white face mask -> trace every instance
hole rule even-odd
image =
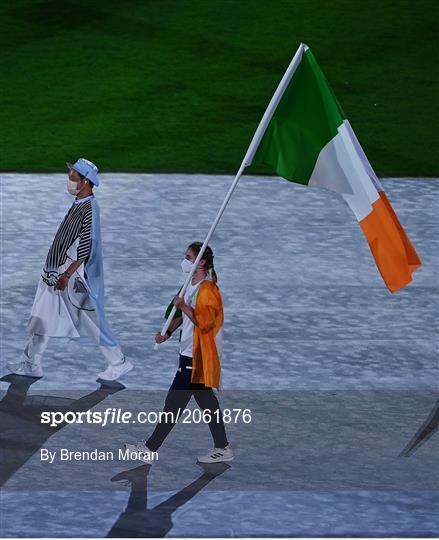
[[[72,181],[69,178],[67,181],[67,190],[71,195],[75,196],[79,193],[81,189],[79,188],[78,187],[78,182]]]
[[[185,257],[181,263],[181,268],[183,272],[183,273],[188,274],[190,273],[193,267],[193,263],[187,259]]]

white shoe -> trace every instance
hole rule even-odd
[[[154,460],[151,458],[152,452],[146,445],[145,442],[140,442],[138,443],[130,444],[128,443],[124,444],[125,449],[129,451],[132,455],[131,459],[137,459],[151,466]]]
[[[225,448],[216,448],[212,449],[209,453],[203,456],[200,456],[197,458],[199,463],[211,463],[228,462],[234,460],[234,455],[233,451],[229,445]]]
[[[108,366],[106,370],[102,372],[98,373],[98,378],[104,380],[113,381],[118,379],[133,369],[133,364],[128,360],[125,357],[122,362],[122,363],[115,365]]]
[[[15,363],[7,363],[7,367],[13,374],[25,376],[36,377],[40,378],[43,377],[43,371],[41,363],[34,363],[29,359],[24,359],[19,362]]]

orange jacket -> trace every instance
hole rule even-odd
[[[200,286],[197,295],[195,310],[195,315],[198,325],[194,325],[194,330],[192,372],[191,382],[196,383],[201,383],[208,387],[219,388],[221,371],[220,356],[215,339],[222,328],[224,320],[222,298],[218,287],[213,281],[205,280]]]

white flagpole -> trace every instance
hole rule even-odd
[[[283,76],[263,116],[255,133],[244,158],[245,167],[251,165],[254,156],[262,138],[272,118],[273,114],[281,99],[302,58],[303,53],[309,48],[305,43],[301,43]]]
[[[228,192],[216,217],[209,231],[197,257],[193,264],[192,270],[190,271],[178,296],[183,297],[197,267],[199,262],[202,258],[209,241],[213,234],[231,197],[242,174],[245,167],[244,161],[243,161]],[[167,331],[176,311],[176,307],[174,305],[161,331],[161,335],[164,336]],[[156,342],[154,349],[155,350],[160,346]]]
[[[262,118],[254,135],[239,169],[231,186],[213,223],[209,231],[191,270],[186,279],[183,286],[180,291],[178,297],[183,297],[196,269],[199,262],[202,258],[209,241],[213,234],[245,168],[251,164],[256,151],[277,106],[283,94],[300,62],[303,54],[308,48],[306,44],[301,43],[277,88]],[[174,305],[161,331],[161,336],[165,335],[172,321],[176,311],[176,307]],[[155,343],[154,350],[158,350],[159,344]]]

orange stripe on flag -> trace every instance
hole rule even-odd
[[[412,281],[412,273],[422,265],[421,261],[403,228],[384,191],[379,191],[380,198],[372,205],[373,209],[360,223],[362,229],[365,235],[380,273],[389,290],[394,293]]]

